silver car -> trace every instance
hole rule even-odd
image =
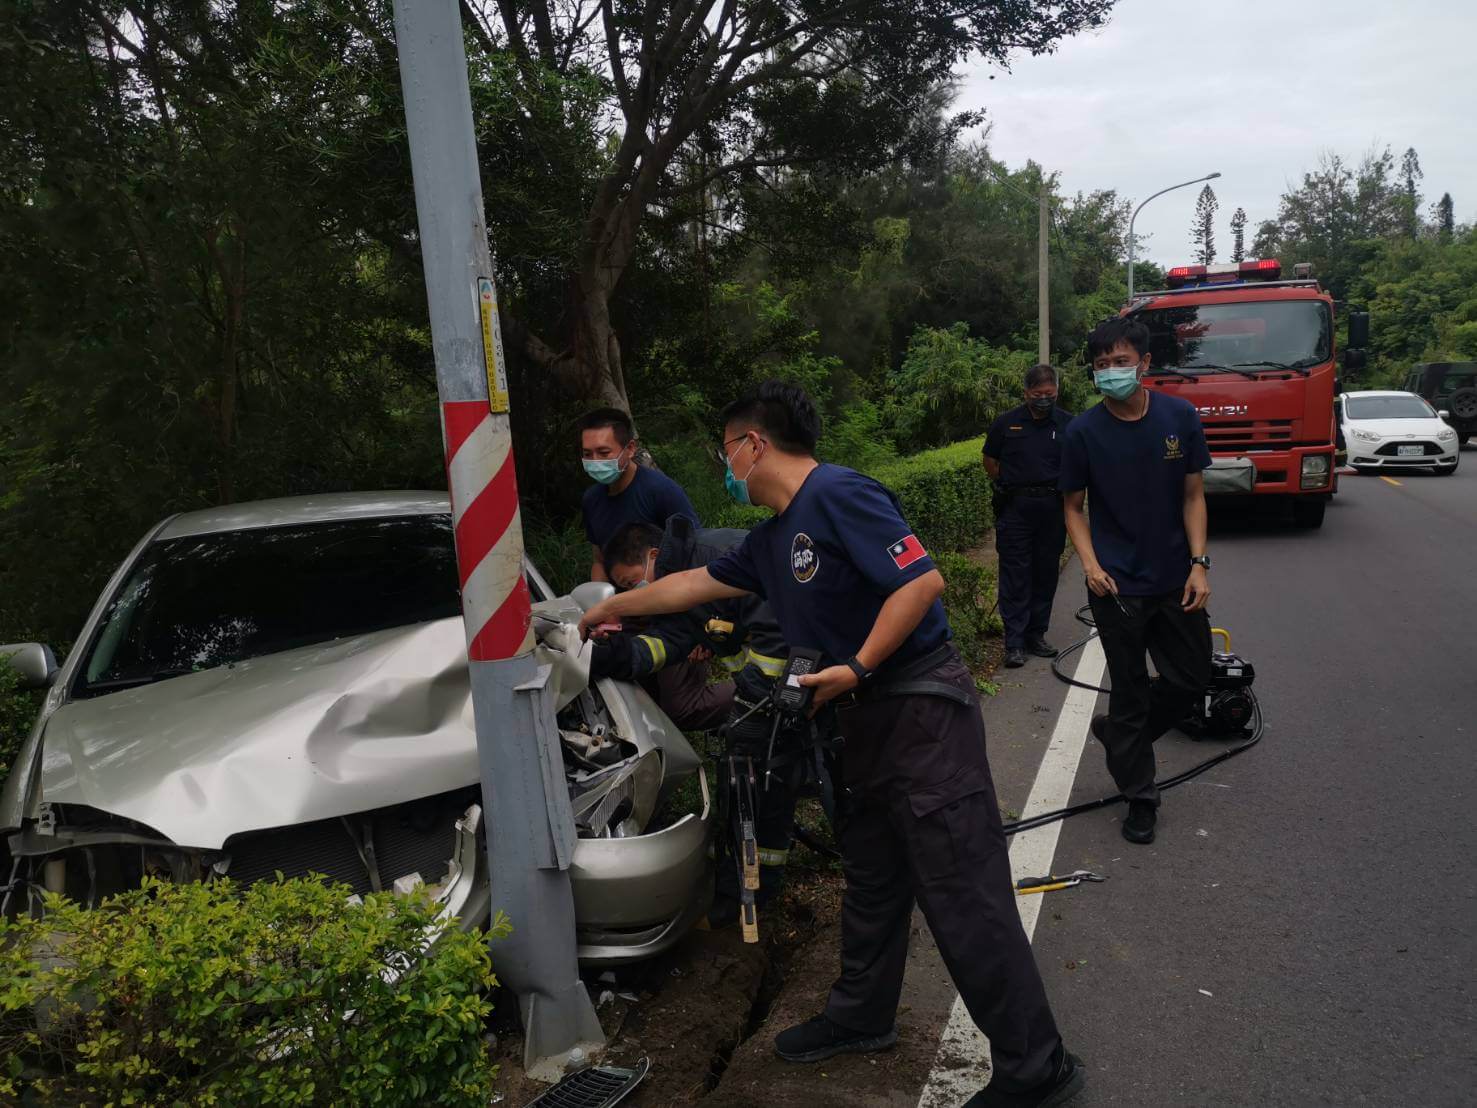
[[[64,666],[37,644],[0,647],[22,673],[51,691],[0,798],[0,829],[11,857],[4,911],[38,910],[42,889],[90,902],[153,875],[189,882],[223,875],[243,884],[283,875],[324,874],[360,893],[425,886],[464,928],[485,926],[492,910],[451,519],[444,493],[326,494],[251,503],[171,516],[142,539],[106,586]],[[589,683],[574,627],[581,610],[569,597],[557,597],[530,564],[539,660],[552,667],[566,779],[579,838],[571,865],[580,959],[587,964],[619,963],[658,954],[676,942],[706,909],[712,806],[700,760],[682,734],[638,686],[606,680]],[[691,812],[670,815],[672,795],[684,782]]]

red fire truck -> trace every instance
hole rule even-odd
[[[1295,524],[1312,529],[1321,526],[1327,502],[1336,489],[1334,397],[1338,391],[1333,298],[1304,272],[1283,281],[1279,261],[1267,259],[1222,265],[1186,266],[1168,270],[1165,289],[1137,294],[1121,311],[1149,327],[1151,359],[1145,382],[1148,387],[1181,396],[1197,406],[1213,460],[1204,480],[1207,495],[1277,497],[1289,504]],[[1348,347],[1342,362],[1350,371],[1363,365],[1369,323],[1367,312],[1350,314]]]

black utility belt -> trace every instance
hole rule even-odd
[[[1062,494],[1055,486],[1047,485],[1025,485],[1021,486],[1007,486],[1004,491],[1008,495],[1017,495],[1031,497],[1058,497]]]
[[[838,698],[838,704],[843,707],[856,705],[880,699],[914,695],[935,696],[968,706],[972,703],[971,694],[953,684],[934,678],[933,672],[957,656],[957,652],[951,641],[945,643],[914,660],[899,666],[894,670],[884,670],[874,675],[864,686]]]

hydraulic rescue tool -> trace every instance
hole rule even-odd
[[[1069,874],[1057,875],[1047,875],[1035,878],[1024,878],[1016,882],[1015,889],[1018,896],[1055,891],[1076,886],[1085,881],[1099,883],[1106,881],[1106,877],[1084,870],[1079,870]]]

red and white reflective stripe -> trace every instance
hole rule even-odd
[[[532,648],[530,598],[522,567],[521,521],[510,435],[496,433],[487,400],[445,402],[441,409],[469,658],[475,662],[510,658]]]

